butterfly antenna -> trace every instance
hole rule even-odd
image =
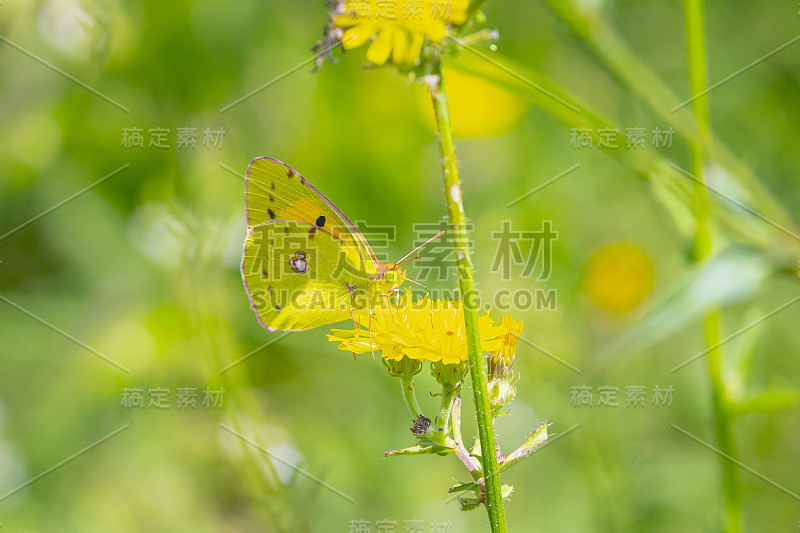
[[[421,256],[417,256],[415,257],[409,258],[405,258],[395,263],[395,267],[396,266],[405,262],[407,262],[422,259],[422,257]]]
[[[418,285],[423,288],[429,293],[430,293],[430,289],[426,286],[414,280],[407,277],[406,276],[405,280],[415,284]]]
[[[402,263],[407,260],[413,260],[418,258],[410,259],[408,258],[414,254],[414,253],[434,240],[445,234],[444,229],[429,239],[425,242],[415,248],[394,264],[398,265]]]

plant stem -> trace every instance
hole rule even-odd
[[[466,227],[466,219],[462,202],[462,193],[455,152],[453,135],[441,67],[441,61],[436,61],[435,76],[428,82],[436,119],[442,164],[449,223],[457,264],[466,331],[470,372],[473,389],[481,448],[481,460],[485,476],[486,506],[492,533],[507,533],[496,452],[496,444],[488,392],[486,369],[480,347],[480,339],[478,329],[478,304],[473,278],[473,271]]]
[[[458,394],[454,399],[451,414],[452,420],[453,438],[457,455],[462,462],[469,471],[475,481],[483,477],[481,466],[475,458],[471,456],[464,444],[461,432],[460,418],[461,410],[461,398]]]
[[[712,390],[712,403],[716,433],[719,449],[728,456],[735,458],[736,453],[732,427],[732,416],[722,367],[720,312],[715,308],[710,311],[703,321],[704,336],[708,352],[709,371]],[[690,92],[694,95],[703,93],[707,89],[704,14],[704,0],[683,0],[686,29]],[[693,253],[694,260],[699,263],[705,260],[712,252],[712,241],[708,223],[709,203],[708,191],[703,183],[698,183],[693,197],[692,208],[697,224]],[[721,455],[721,478],[725,495],[725,532],[737,533],[741,530],[740,517],[740,499],[737,466]],[[707,98],[702,96],[691,103],[700,133],[700,140],[690,142],[691,165],[693,175],[704,179],[703,147],[701,143],[708,145],[710,137],[709,115]]]
[[[417,419],[421,413],[421,409],[416,398],[415,392],[414,375],[402,375],[400,377],[404,400],[413,420]]]
[[[468,18],[472,18],[476,12],[478,12],[486,0],[473,0],[469,2],[468,11]]]
[[[443,436],[446,437],[449,435],[451,428],[450,424],[453,405],[455,397],[460,391],[460,385],[456,386],[445,384],[442,388],[442,399],[439,416],[438,415],[437,422],[441,429]]]

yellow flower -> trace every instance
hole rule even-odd
[[[377,65],[382,65],[388,61],[390,57],[395,64],[402,65],[415,63],[420,55],[425,37],[437,43],[442,41],[447,34],[447,24],[461,25],[467,20],[468,0],[340,0],[333,21],[334,27],[347,28],[341,37],[342,47],[346,50],[357,48],[374,37],[367,53],[367,60]]]
[[[499,349],[492,351],[489,357],[489,371],[491,376],[498,378],[506,375],[513,364],[515,356],[517,342],[524,327],[524,321],[516,321],[508,315],[504,315],[501,319],[500,326],[505,332],[502,338],[502,345]]]
[[[462,55],[452,61],[459,67],[443,66],[443,75],[447,82],[447,94],[453,131],[455,138],[471,138],[503,135],[517,128],[520,121],[529,111],[531,107],[520,95],[513,92],[494,80],[462,70],[462,66],[469,69],[476,61],[485,61],[472,55]],[[436,131],[435,119],[430,112],[430,97],[424,86],[420,85],[414,88],[418,108],[432,131]]]
[[[501,338],[503,344],[497,349],[492,351],[488,359],[488,372],[489,376],[488,389],[490,403],[493,415],[498,416],[504,414],[503,409],[512,401],[516,394],[514,371],[510,371],[514,362],[517,342],[524,326],[524,322],[515,320],[508,315],[501,318],[500,327],[505,332]]]
[[[655,275],[655,268],[652,260],[640,247],[627,243],[614,243],[598,249],[586,263],[583,274],[583,289],[599,308],[621,315],[636,309],[653,290]]]
[[[361,354],[381,351],[383,359],[400,360],[404,356],[414,360],[440,362],[447,365],[458,364],[468,360],[464,317],[461,301],[431,300],[427,295],[421,300],[413,300],[407,291],[395,302],[387,301],[384,305],[371,309],[371,321],[368,312],[359,317],[360,327],[355,330],[332,329],[328,337],[331,342],[338,342],[341,350]],[[482,351],[491,351],[503,349],[503,331],[487,314],[479,317],[478,322]]]

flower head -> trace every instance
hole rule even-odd
[[[468,0],[336,0],[332,24],[328,29],[328,41],[331,33],[339,37],[345,50],[357,48],[371,39],[371,44],[367,52],[367,59],[373,64],[382,65],[390,59],[397,65],[406,65],[415,63],[419,59],[425,39],[438,43],[442,41],[447,34],[449,26],[463,24],[467,18]]]
[[[488,389],[492,413],[496,416],[501,415],[503,410],[516,395],[515,380],[514,374],[511,370],[515,357],[516,345],[524,326],[524,321],[516,321],[507,314],[501,318],[500,327],[506,331],[502,337],[502,346],[491,353],[488,359],[488,370],[489,378]]]
[[[386,300],[381,306],[373,307],[371,311],[359,317],[360,321],[359,328],[355,330],[332,329],[328,337],[331,342],[338,342],[341,350],[357,353],[382,352],[383,359],[400,360],[405,356],[413,360],[439,362],[448,365],[454,365],[468,360],[465,323],[461,301],[431,300],[427,295],[420,300],[413,300],[407,292],[395,301]],[[477,319],[482,351],[502,350],[504,331],[486,314]]]
[[[504,315],[501,319],[500,326],[504,331],[502,338],[502,344],[499,349],[492,351],[489,357],[489,373],[491,377],[500,378],[507,374],[514,362],[517,342],[524,327],[524,321],[516,321],[508,315]]]

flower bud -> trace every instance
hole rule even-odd
[[[399,377],[410,377],[419,373],[422,368],[422,362],[420,361],[403,356],[400,360],[388,359],[381,359],[387,368],[392,376]]]
[[[466,374],[468,366],[468,362],[463,362],[456,364],[444,364],[440,361],[431,363],[431,373],[435,380],[446,388],[454,389],[460,386]]]
[[[503,378],[508,374],[514,362],[517,342],[524,326],[524,321],[516,321],[508,315],[504,315],[501,319],[500,326],[505,332],[502,338],[503,343],[500,349],[491,352],[488,361],[488,373],[490,378]]]
[[[489,381],[488,386],[489,397],[493,415],[497,416],[501,414],[502,409],[506,407],[516,395],[514,374],[511,370],[515,359],[516,345],[524,326],[524,322],[515,320],[508,315],[504,315],[500,322],[500,327],[504,329],[505,333],[502,338],[502,346],[497,350],[490,352],[487,363],[487,369]]]

